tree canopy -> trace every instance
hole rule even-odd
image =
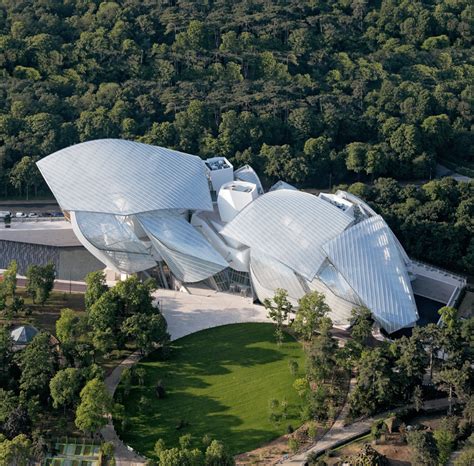
[[[97,138],[118,137],[171,147],[203,156],[222,154],[238,165],[249,161],[271,180],[279,177],[305,185],[325,186],[352,176],[379,176],[395,173],[398,178],[429,177],[436,161],[453,161],[466,168],[472,164],[470,85],[472,69],[469,59],[471,37],[469,1],[448,2],[411,0],[371,2],[331,0],[322,3],[311,0],[269,2],[265,0],[196,2],[185,1],[145,2],[139,0],[54,2],[41,0],[3,1],[0,10],[0,63],[2,67],[0,129],[0,174],[7,192],[8,186],[23,194],[43,183],[33,161],[74,143]]]

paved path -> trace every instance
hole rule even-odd
[[[168,330],[173,340],[204,329],[235,323],[254,322],[270,322],[263,306],[253,304],[251,299],[229,294],[215,292],[211,290],[198,295],[168,290],[160,290],[155,293],[155,297],[158,301],[161,309],[168,323]]]
[[[218,293],[211,291],[203,291],[198,295],[168,290],[160,290],[155,293],[155,298],[159,303],[161,309],[168,322],[168,329],[172,340],[205,329],[233,323],[254,322],[269,322],[264,307],[253,304],[250,298]],[[136,466],[145,464],[146,460],[127,447],[119,438],[114,428],[111,417],[109,417],[109,422],[101,431],[104,440],[113,443],[115,448],[116,466]],[[119,364],[106,379],[105,383],[109,393],[113,395],[119,383],[122,372],[125,368],[133,366],[141,357],[140,352],[135,352]]]
[[[330,430],[311,448],[307,451],[303,453],[295,455],[281,463],[286,466],[303,466],[309,453],[316,453],[318,454],[337,447],[352,440],[364,435],[370,432],[373,422],[378,419],[384,418],[389,414],[407,408],[406,406],[400,408],[382,413],[376,416],[362,420],[346,426],[341,422],[336,421]],[[431,400],[424,403],[423,408],[426,411],[435,411],[448,408],[448,398],[443,399]]]
[[[119,439],[112,422],[112,416],[109,416],[108,424],[100,431],[105,442],[110,442],[114,445],[115,451],[116,466],[132,466],[145,464],[146,460],[138,455],[130,449]],[[119,364],[105,380],[106,387],[112,397],[120,381],[121,375],[123,370],[134,365],[142,356],[140,352],[135,352]]]

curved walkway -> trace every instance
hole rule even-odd
[[[270,322],[264,307],[253,304],[250,298],[218,293],[211,291],[204,291],[199,294],[190,294],[168,290],[160,290],[155,293],[155,298],[158,302],[161,310],[168,323],[168,330],[173,340],[198,331],[227,324],[251,322]],[[133,466],[144,465],[146,460],[124,444],[118,436],[113,425],[112,418],[109,415],[109,422],[101,431],[104,440],[113,444],[115,449],[116,466]],[[105,380],[106,386],[112,397],[120,381],[121,375],[123,370],[136,364],[142,356],[140,352],[135,352],[119,364]]]

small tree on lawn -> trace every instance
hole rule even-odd
[[[80,403],[76,411],[76,416],[75,423],[78,428],[84,432],[93,433],[97,431],[107,423],[107,416],[111,411],[113,402],[111,397],[102,381],[98,379],[91,379],[80,392]]]
[[[292,306],[288,299],[288,294],[286,290],[281,289],[277,289],[274,296],[272,300],[266,298],[263,303],[265,308],[268,312],[268,317],[273,320],[276,324],[276,329],[275,334],[278,344],[281,344],[283,341],[283,325],[289,314],[292,310]]]
[[[298,302],[298,309],[292,326],[297,333],[306,341],[310,341],[312,339],[313,335],[319,328],[322,318],[326,316],[330,311],[330,307],[326,304],[324,294],[313,291],[302,297]]]

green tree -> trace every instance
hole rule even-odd
[[[5,390],[0,388],[0,423],[3,424],[18,405],[18,398],[14,392],[10,390]]]
[[[315,333],[319,328],[321,321],[330,311],[330,307],[326,304],[324,295],[315,291],[305,295],[298,300],[298,309],[294,320],[292,324],[293,329],[306,341],[310,341]]]
[[[446,430],[440,429],[436,429],[433,434],[434,438],[438,452],[438,465],[446,465],[448,462],[452,452],[454,450],[455,440],[456,440],[455,435],[451,432]]]
[[[205,466],[231,466],[236,465],[233,456],[228,453],[222,443],[216,440],[213,440],[206,450],[205,455]]]
[[[33,458],[32,450],[32,446],[31,442],[25,434],[21,434],[10,440],[6,439],[2,434],[0,437],[0,463],[6,466],[28,466]]]
[[[346,165],[347,169],[353,171],[359,175],[366,167],[367,154],[368,148],[366,144],[361,142],[354,142],[346,146],[345,150],[346,154]]]
[[[73,406],[78,399],[79,392],[81,388],[82,376],[80,369],[74,368],[67,368],[58,371],[50,381],[49,384],[51,396],[53,400],[53,408],[63,407],[65,411],[67,406]]]
[[[86,309],[90,309],[90,307],[98,301],[98,300],[108,289],[105,278],[105,273],[102,271],[95,271],[87,274],[85,278],[86,285],[85,300]]]
[[[7,327],[2,325],[0,328],[0,386],[7,387],[11,379],[10,374],[10,370],[13,358],[13,342],[9,331]]]
[[[36,159],[28,156],[24,156],[20,161],[18,161],[10,172],[10,182],[14,187],[20,191],[20,195],[25,190],[27,201],[29,198],[29,191],[31,187],[38,184],[38,180],[40,176],[39,172],[36,166]]]
[[[398,387],[401,397],[409,397],[415,387],[421,385],[428,365],[428,359],[421,341],[412,336],[409,338],[403,337],[393,344],[391,349],[395,357],[395,371],[397,375]]]
[[[357,384],[350,397],[350,410],[354,415],[374,413],[378,409],[389,404],[393,396],[393,385],[391,365],[386,353],[383,348],[376,348],[363,351],[357,366]]]
[[[61,310],[60,316],[55,325],[57,337],[62,344],[73,344],[81,338],[87,330],[87,323],[85,317],[72,309],[66,308]]]
[[[12,260],[5,271],[3,273],[3,279],[1,283],[1,286],[6,296],[12,298],[15,296],[17,284],[17,278],[18,268],[16,260]]]
[[[83,387],[80,393],[80,402],[77,408],[75,422],[76,427],[84,432],[90,433],[94,433],[107,424],[107,416],[111,411],[113,403],[111,397],[102,381],[98,379],[92,379]]]
[[[412,452],[412,461],[415,466],[436,466],[438,454],[435,442],[432,433],[424,431],[413,431],[407,433],[407,440]]]
[[[56,273],[54,264],[50,263],[44,266],[32,265],[28,267],[26,275],[27,279],[27,292],[32,298],[34,303],[36,302],[43,305],[49,297],[54,285]]]
[[[139,349],[145,354],[153,349],[157,345],[166,345],[169,341],[169,335],[167,332],[167,324],[165,319],[162,314],[158,313],[153,315],[138,313],[127,318],[123,323],[121,328],[122,332],[131,338],[134,339]]]
[[[320,317],[318,332],[319,330],[319,334],[313,338],[311,343],[306,350],[307,358],[307,375],[313,380],[319,383],[324,382],[328,382],[337,375],[337,362],[336,358],[337,348],[337,343],[331,333],[332,325],[331,319],[326,316]]]
[[[288,299],[288,292],[282,289],[276,289],[273,299],[265,299],[263,304],[268,313],[268,317],[274,321],[276,325],[276,329],[275,334],[278,344],[281,344],[283,341],[283,326],[290,312],[292,312],[292,306]]]
[[[445,368],[436,373],[435,374],[433,379],[438,389],[446,393],[447,393],[449,402],[448,414],[451,415],[454,395],[455,395],[461,400],[467,400],[469,393],[468,383],[471,371],[469,362],[466,362],[463,368]]]
[[[56,370],[57,364],[57,356],[56,351],[50,340],[50,336],[44,332],[39,332],[33,339],[26,348],[19,353],[17,361],[21,370],[20,385],[20,389],[29,396],[34,395],[38,395],[44,397],[48,395],[49,382]]]
[[[372,334],[373,317],[371,311],[367,308],[362,306],[357,308],[353,309],[352,314],[352,318],[351,335],[352,339],[360,345],[365,346]]]

